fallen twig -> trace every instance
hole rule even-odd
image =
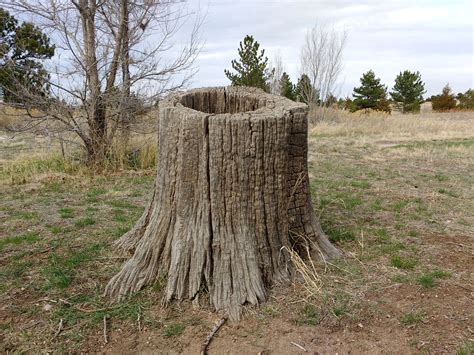
[[[106,344],[108,343],[107,330],[107,316],[104,316],[103,319],[103,329],[104,343]]]
[[[303,351],[303,352],[307,352],[307,350],[302,346],[294,342],[290,342],[291,344],[297,347]]]
[[[211,341],[214,336],[227,320],[228,316],[226,315],[217,322],[216,322],[214,326],[208,335],[207,335],[206,339],[201,348],[201,355],[206,355],[207,353],[207,349]]]
[[[39,251],[38,251],[35,253],[36,255],[41,254],[43,254],[55,249],[56,247],[57,249],[57,246],[53,246],[51,247],[50,247],[46,249]]]
[[[53,338],[53,339],[55,338],[59,335],[63,328],[63,323],[64,321],[61,317],[58,328]]]

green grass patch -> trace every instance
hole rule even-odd
[[[468,340],[456,351],[456,355],[473,355],[474,353],[474,341],[470,340]]]
[[[396,275],[391,279],[396,283],[409,283],[411,278],[406,275]]]
[[[35,232],[29,232],[24,234],[13,236],[0,237],[0,250],[3,250],[6,246],[11,245],[17,245],[25,243],[31,244],[36,242],[40,240],[40,238],[39,233]]]
[[[129,219],[124,211],[125,210],[119,209],[115,209],[113,212],[113,219],[118,222],[125,222]]]
[[[361,205],[363,202],[361,198],[356,196],[349,196],[349,197],[342,198],[344,207],[348,210],[352,210],[357,206]]]
[[[370,205],[371,209],[373,209],[375,211],[380,211],[384,209],[383,205],[383,201],[381,199],[377,198],[371,202]]]
[[[135,209],[140,207],[126,201],[118,200],[113,200],[111,201],[106,202],[113,207],[117,208],[128,209]]]
[[[353,180],[355,181],[351,181],[351,186],[354,187],[362,189],[367,189],[371,187],[371,184],[369,182],[365,181],[357,181]]]
[[[57,193],[62,192],[63,186],[63,184],[59,182],[55,181],[53,182],[47,183],[44,188],[45,191],[48,192]]]
[[[113,234],[114,236],[118,238],[122,236],[130,230],[132,226],[130,225],[126,226],[120,226],[116,228]]]
[[[401,212],[403,210],[409,205],[409,201],[401,200],[403,201],[398,201],[393,204],[392,206],[393,210],[397,212]]]
[[[340,242],[355,241],[356,237],[353,231],[347,228],[343,227],[327,226],[327,225],[323,227],[323,229],[329,237],[330,241],[335,243]]]
[[[347,311],[347,307],[344,305],[338,305],[332,308],[332,313],[338,318],[342,317]]]
[[[391,147],[393,149],[400,148],[404,148],[409,150],[420,149],[441,149],[463,147],[468,148],[474,146],[474,139],[470,138],[464,139],[442,140],[419,141],[406,144],[402,144]]]
[[[83,264],[91,260],[96,255],[97,255],[104,246],[105,245],[101,243],[92,245],[80,250],[72,252],[68,257],[61,256],[56,253],[51,254],[49,257],[47,266],[43,267],[42,272],[45,277],[47,282],[46,287],[47,289],[54,288],[64,289],[70,286],[77,272],[77,268]]]
[[[421,312],[417,313],[410,312],[405,314],[400,317],[400,321],[403,325],[407,326],[416,324],[421,323],[425,316],[425,314]]]
[[[417,283],[423,287],[426,288],[431,288],[435,286],[436,284],[436,280],[446,278],[450,276],[450,274],[441,270],[437,270],[430,273],[426,273],[421,275],[417,278]]]
[[[0,280],[2,284],[6,284],[6,280],[20,281],[18,279],[20,278],[31,268],[32,264],[30,261],[15,260],[11,260],[8,264],[0,269]]]
[[[186,326],[182,324],[171,324],[167,326],[166,327],[164,331],[164,336],[167,337],[171,337],[181,335],[184,330]]]
[[[413,270],[418,263],[418,261],[414,259],[405,257],[402,257],[398,255],[397,255],[390,257],[390,264],[395,267],[399,269],[408,270]]]
[[[451,197],[456,198],[460,197],[461,196],[457,193],[451,190],[443,188],[439,188],[441,189],[438,189],[438,193],[446,195]]]
[[[406,249],[406,245],[404,243],[397,241],[390,241],[390,242],[382,244],[380,247],[381,252],[384,254],[392,254],[398,252],[398,251]]]
[[[48,284],[47,288],[58,288],[63,289],[68,287],[71,283],[74,277],[74,271],[64,265],[60,257],[55,253],[48,258],[48,265],[43,268],[42,271],[47,280]]]
[[[438,174],[434,174],[436,175],[434,176],[437,181],[442,182],[447,181],[449,179],[447,175],[440,173],[436,173]]]
[[[76,221],[75,221],[74,225],[78,228],[82,228],[88,226],[93,225],[95,224],[95,220],[92,217],[88,216],[83,218],[82,218]]]
[[[327,198],[321,197],[319,200],[319,208],[320,210],[324,210],[331,202],[331,200]]]
[[[384,228],[380,228],[375,231],[376,236],[381,240],[389,240],[390,238],[388,233],[386,229]]]
[[[313,326],[318,324],[320,320],[320,317],[318,312],[315,306],[308,304],[303,307],[303,308],[300,312],[300,316],[297,320],[298,325],[309,325]]]
[[[59,234],[63,232],[63,228],[61,226],[55,225],[48,225],[47,227],[53,235],[54,234]]]
[[[65,219],[68,218],[72,218],[74,217],[74,213],[73,209],[69,208],[60,208],[58,211],[60,215],[60,217]]]
[[[262,314],[263,312],[266,316],[275,317],[276,317],[280,315],[280,311],[275,307],[273,306],[267,306],[262,308]]]
[[[93,188],[86,194],[86,198],[88,202],[98,202],[98,197],[106,193],[108,191],[104,188]]]
[[[38,213],[36,212],[21,211],[15,210],[15,211],[11,213],[11,215],[12,217],[24,220],[29,220],[38,219],[39,217]]]

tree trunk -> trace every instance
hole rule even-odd
[[[111,279],[104,292],[113,300],[120,299],[163,276],[167,277],[165,301],[189,299],[196,301],[201,291],[208,289],[212,308],[229,312],[231,319],[239,319],[241,305],[247,303],[256,304],[266,300],[268,287],[275,283],[289,279],[292,267],[288,253],[289,248],[301,252],[309,247],[313,257],[323,256],[329,258],[339,256],[339,251],[331,245],[318,223],[311,203],[307,165],[307,106],[260,90],[240,87],[198,89],[178,94],[160,102],[157,176],[152,199],[135,227],[116,242],[118,246],[133,254],[120,272]]]

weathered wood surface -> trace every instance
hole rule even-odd
[[[166,301],[188,299],[195,300],[203,290],[209,290],[211,307],[229,312],[231,319],[238,319],[241,305],[247,303],[256,304],[266,300],[268,287],[278,281],[284,281],[290,277],[292,266],[286,249],[291,247],[302,253],[308,246],[314,256],[336,257],[340,253],[331,245],[319,226],[311,204],[307,163],[307,106],[256,89],[236,87],[199,89],[175,95],[160,103],[157,176],[151,201],[135,227],[117,242],[118,247],[129,251],[132,255],[121,271],[111,280],[105,293],[114,299],[120,299],[163,276],[167,276]]]

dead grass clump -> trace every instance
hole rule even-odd
[[[320,274],[312,259],[308,247],[306,250],[309,262],[307,262],[294,250],[291,248],[286,248],[284,249],[288,252],[291,261],[294,266],[297,273],[301,276],[302,280],[302,285],[306,293],[305,298],[312,298],[321,295],[322,281]]]
[[[108,163],[108,170],[146,170],[154,168],[156,164],[156,142],[155,135],[152,136],[148,135],[137,135],[130,138],[127,144],[120,140],[117,140],[113,145]]]
[[[308,116],[308,120],[310,124],[317,124],[321,122],[325,122],[336,123],[340,121],[342,117],[348,113],[347,112],[330,107],[310,106],[310,108]]]
[[[24,121],[25,115],[25,111],[21,110],[6,105],[0,104],[0,130],[10,130],[19,125]]]
[[[57,153],[40,153],[33,155],[21,155],[12,160],[3,163],[0,171],[0,175],[7,179],[12,184],[20,184],[32,181],[37,181],[39,177],[44,176],[52,177],[60,173],[63,179],[65,175],[73,175],[82,173],[84,174],[88,171],[83,162],[72,157],[63,157]]]

